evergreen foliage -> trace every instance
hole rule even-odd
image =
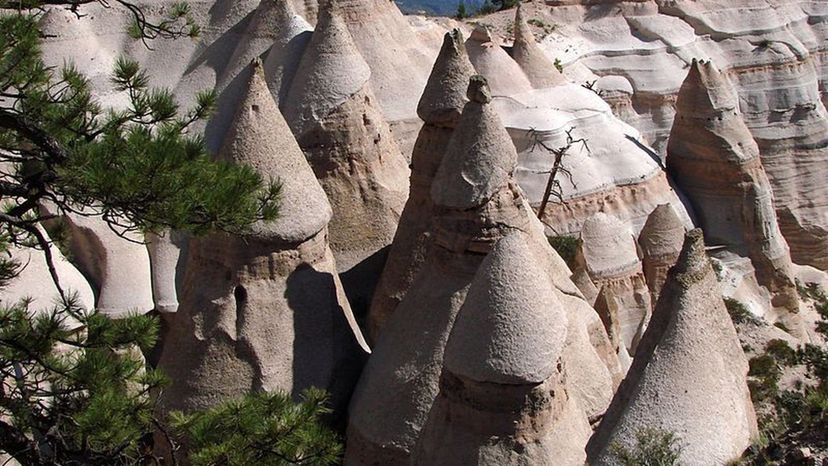
[[[682,450],[679,439],[674,433],[653,428],[640,429],[636,434],[636,445],[630,449],[617,444],[611,445],[611,452],[620,465],[625,466],[678,466]]]

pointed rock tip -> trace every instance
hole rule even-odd
[[[702,275],[708,271],[712,274],[712,266],[707,256],[706,251],[703,232],[699,227],[690,231],[686,234],[681,252],[675,266],[675,272],[677,276],[694,277],[698,275]]]
[[[487,104],[491,102],[492,98],[491,92],[486,78],[480,75],[475,75],[470,78],[467,92],[467,96],[470,101],[482,104]]]
[[[467,55],[463,42],[462,32],[457,28],[445,34],[443,44],[433,67],[417,109],[418,115],[426,122],[436,124],[444,124],[451,127],[456,126],[463,108],[467,102],[467,84],[474,73],[474,69]]]
[[[253,226],[251,236],[294,243],[306,240],[320,231],[326,226],[332,215],[331,207],[324,192],[316,179],[267,86],[261,64],[261,60],[257,58],[252,61],[253,70],[219,153],[219,159],[252,166],[264,179],[272,178],[281,184],[280,215],[275,221],[258,223]]]
[[[531,240],[524,232],[514,231],[498,241],[475,275],[464,303],[460,310],[446,350],[446,368],[455,374],[480,382],[507,384],[533,384],[543,382],[554,374],[566,339],[567,327],[566,316],[547,274],[537,261],[528,244]]]
[[[494,41],[490,28],[486,25],[481,23],[476,25],[472,32],[470,36],[470,40],[483,43],[488,42]]]

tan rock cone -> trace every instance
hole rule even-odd
[[[431,194],[435,208],[434,238],[421,269],[399,306],[387,322],[362,375],[351,402],[345,463],[349,465],[384,465],[409,464],[411,453],[438,392],[444,349],[456,315],[483,257],[501,237],[514,230],[526,232],[533,239],[536,257],[541,258],[550,283],[556,284],[561,274],[557,269],[560,258],[554,261],[547,255],[556,255],[544,238],[542,244],[533,234],[542,230],[511,175],[518,159],[516,151],[490,103],[491,98],[483,77],[472,77],[468,93],[469,99],[432,185]],[[611,397],[612,389],[609,372],[588,340],[586,325],[579,322],[576,342],[567,342],[567,348],[579,347],[586,368],[592,372],[584,380],[594,379],[589,386],[604,382]],[[580,302],[594,314],[591,308],[579,298],[567,296]],[[570,282],[566,289],[575,289]]]
[[[667,276],[668,270],[674,265],[680,254],[686,230],[681,220],[669,204],[663,204],[656,207],[648,217],[646,222],[638,237],[638,243],[641,249],[644,273],[652,299],[652,303],[656,303]]]
[[[341,414],[353,388],[365,352],[359,345],[365,346],[337,277],[335,263],[326,238],[326,226],[331,216],[330,206],[267,88],[260,63],[257,64],[220,155],[223,159],[250,165],[265,177],[273,177],[282,183],[281,211],[277,221],[256,224],[250,234],[243,237],[214,233],[191,241],[179,312],[159,364],[174,381],[164,394],[163,409],[196,410],[257,390],[284,390],[295,395],[305,388],[316,386],[331,392],[335,409]]]
[[[534,88],[546,88],[556,86],[567,82],[566,78],[562,75],[537,44],[533,33],[523,16],[521,3],[517,4],[514,28],[514,41],[511,55],[523,71]]]
[[[382,261],[373,256],[391,243],[407,197],[409,169],[378,108],[369,83],[370,70],[356,48],[332,0],[321,6],[316,30],[304,53],[284,107],[293,131],[333,207],[333,218],[330,225],[330,241],[340,272],[352,271],[359,289],[350,290],[368,306],[371,294],[381,272]]]
[[[707,237],[712,244],[724,244],[739,254],[750,257],[756,271],[757,282],[769,289],[774,296],[774,304],[795,310],[798,304],[791,268],[791,261],[787,244],[780,232],[773,203],[773,194],[759,155],[758,147],[740,114],[737,97],[730,84],[710,62],[694,61],[677,97],[677,112],[671,132],[667,150],[667,168],[679,186],[689,197]]]
[[[465,51],[461,32],[457,28],[445,35],[443,45],[419,105],[419,115],[426,123],[420,131],[412,156],[410,192],[397,229],[380,281],[374,294],[368,317],[368,331],[372,342],[376,340],[384,324],[402,300],[424,261],[430,237],[433,209],[431,190],[433,180],[467,100],[466,95],[469,80],[474,71]]]
[[[620,337],[630,353],[634,355],[637,338],[648,320],[651,310],[650,297],[640,260],[638,256],[635,238],[624,224],[613,216],[599,212],[585,221],[581,234],[581,242],[576,258],[575,276],[581,275],[585,272],[597,289],[608,287],[619,302]]]
[[[653,428],[675,433],[683,446],[680,462],[689,466],[723,464],[741,455],[757,431],[756,419],[746,380],[748,365],[732,323],[723,302],[715,274],[707,257],[701,229],[688,232],[681,255],[675,267],[671,270],[652,319],[628,374],[588,447],[591,465],[619,465],[610,452],[610,445],[616,443],[629,449],[636,443],[636,433],[645,428]]]
[[[440,381],[440,391],[418,442],[413,459],[415,465],[460,465],[483,464],[512,465],[583,465],[586,458],[584,447],[591,432],[587,418],[579,408],[568,409],[568,405],[577,403],[567,394],[565,368],[561,359],[566,339],[567,317],[551,283],[528,243],[533,240],[523,233],[514,232],[500,240],[478,269],[446,346],[444,367]]]
[[[484,76],[490,84],[492,93],[496,95],[514,95],[532,90],[532,85],[517,62],[510,57],[506,51],[502,49],[499,42],[493,36],[487,26],[479,24],[473,31],[470,37],[466,42],[466,47],[470,60],[478,74]]]
[[[263,66],[268,85],[278,105],[285,99],[292,83],[293,78],[297,70],[304,50],[312,35],[312,28],[305,19],[293,10],[285,0],[271,0],[285,3],[279,11],[279,23],[274,27],[276,35],[264,59]]]

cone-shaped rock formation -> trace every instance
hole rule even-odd
[[[656,207],[648,217],[646,222],[639,235],[638,241],[642,254],[643,270],[652,299],[652,303],[656,303],[669,269],[674,265],[680,254],[686,229],[672,207],[668,204],[663,204]]]
[[[515,232],[501,239],[483,262],[475,276],[446,346],[444,368],[440,381],[440,391],[418,443],[413,463],[419,465],[497,464],[502,465],[583,465],[585,458],[584,445],[590,433],[588,421],[582,411],[567,407],[574,402],[565,389],[565,371],[561,359],[567,332],[567,317],[552,285],[527,242],[533,240],[523,233]]]
[[[379,283],[375,292],[369,313],[368,325],[370,338],[375,341],[385,322],[402,300],[411,285],[425,258],[430,236],[433,208],[431,193],[432,182],[467,100],[466,95],[469,80],[475,72],[467,57],[460,30],[456,29],[445,35],[443,45],[418,107],[420,116],[425,121],[414,147],[412,159],[409,196],[404,209]]]
[[[296,395],[303,389],[314,386],[330,390],[334,406],[341,413],[354,385],[364,353],[360,346],[362,339],[336,274],[335,262],[327,243],[326,226],[332,214],[328,202],[267,88],[261,66],[257,63],[220,155],[224,159],[253,166],[263,177],[272,177],[282,183],[281,211],[277,221],[255,224],[250,234],[242,238],[217,232],[191,241],[179,312],[170,337],[162,353],[160,364],[175,382],[164,392],[163,409],[198,409],[257,390],[284,390]]]
[[[576,256],[576,276],[586,274],[597,289],[607,286],[619,302],[620,336],[626,347],[633,355],[637,339],[651,312],[651,304],[649,292],[638,255],[635,238],[628,229],[616,217],[599,212],[591,217],[585,222],[582,230],[580,247]]]
[[[467,91],[469,99],[433,182],[431,193],[434,204],[433,238],[420,272],[415,278],[405,297],[389,319],[379,338],[351,402],[346,465],[382,465],[409,464],[411,454],[438,392],[445,345],[457,314],[465,299],[468,289],[483,258],[500,238],[515,230],[523,231],[532,237],[535,256],[544,259],[544,270],[550,283],[555,284],[560,274],[556,269],[558,263],[547,256],[555,254],[546,241],[534,237],[534,231],[542,230],[511,175],[518,159],[516,151],[490,103],[491,98],[484,77],[474,76]],[[604,380],[611,396],[612,390],[609,372],[590,343],[585,324],[581,326],[577,342],[566,342],[567,348],[578,347],[587,362],[582,366],[599,369],[583,379]],[[590,312],[595,313],[582,299],[571,297],[582,303]]]
[[[264,70],[268,85],[278,105],[286,98],[303,53],[312,35],[312,28],[305,19],[294,11],[287,0],[268,0],[280,3],[279,7],[278,23],[274,27],[275,35],[263,63]]]
[[[496,95],[512,95],[530,91],[533,87],[521,68],[500,45],[487,26],[480,24],[473,31],[470,37],[466,42],[466,46],[471,62],[474,66],[477,73],[485,77],[490,84],[492,92]]]
[[[690,200],[709,241],[714,244],[724,244],[739,254],[750,257],[756,271],[757,282],[769,289],[774,296],[774,304],[796,310],[797,302],[788,247],[780,232],[773,203],[773,193],[760,159],[758,147],[740,114],[737,97],[729,82],[710,62],[694,61],[677,97],[677,112],[668,144],[667,168]]]
[[[618,465],[609,449],[614,443],[629,449],[636,443],[636,434],[644,428],[652,428],[674,433],[682,444],[681,463],[692,466],[723,464],[740,456],[757,430],[755,415],[746,380],[748,365],[735,330],[725,307],[714,271],[706,255],[702,230],[697,229],[688,233],[678,262],[670,272],[650,324],[645,333],[631,368],[589,446],[590,465]]]
[[[302,58],[284,107],[294,133],[332,205],[333,217],[330,226],[330,242],[350,300],[360,305],[360,312],[367,308],[383,267],[385,248],[392,242],[400,216],[408,195],[409,169],[378,107],[369,83],[370,70],[357,49],[340,15],[334,0],[330,0],[321,5],[317,26]]]
[[[514,28],[514,42],[511,55],[523,71],[534,88],[544,88],[556,86],[567,82],[565,78],[558,70],[538,45],[531,29],[524,18],[521,3],[517,4]]]

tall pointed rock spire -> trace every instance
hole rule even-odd
[[[418,107],[418,112],[425,123],[421,129],[412,156],[409,196],[402,214],[383,273],[374,295],[368,318],[369,336],[375,341],[386,321],[400,303],[422,265],[431,236],[430,232],[433,215],[433,203],[431,197],[432,183],[463,109],[468,100],[466,96],[469,80],[475,72],[466,54],[460,30],[455,29],[445,35],[443,44]]]
[[[382,268],[384,258],[381,251],[391,243],[408,193],[409,169],[376,103],[369,81],[371,72],[355,45],[340,15],[336,0],[329,0],[321,5],[317,26],[302,58],[284,107],[295,135],[333,207],[333,218],[330,225],[330,242],[351,301],[367,307]]]
[[[250,165],[264,177],[271,177],[282,184],[281,209],[279,219],[271,223],[257,223],[245,237],[214,233],[191,240],[179,310],[170,336],[161,356],[160,365],[172,377],[173,383],[164,393],[161,409],[186,411],[202,409],[256,390],[282,390],[298,395],[303,389],[313,386],[324,388],[331,392],[336,413],[342,416],[365,354],[363,340],[337,277],[335,263],[327,243],[327,224],[332,212],[328,202],[267,88],[260,65],[257,61],[221,152],[223,160]]]
[[[562,75],[537,44],[533,32],[523,16],[523,4],[518,2],[514,25],[514,43],[512,49],[512,56],[524,72],[534,88],[544,88],[556,86],[567,82],[566,78]]]
[[[738,99],[731,85],[712,63],[694,60],[678,95],[676,104],[677,110],[667,149],[667,169],[689,198],[709,241],[713,244],[725,245],[736,253],[750,258],[756,272],[757,281],[772,293],[774,305],[783,306],[795,311],[799,308],[788,247],[779,229],[771,186],[760,159],[758,147],[739,112]]]
[[[538,222],[511,175],[517,162],[515,148],[497,116],[490,108],[489,91],[484,78],[475,75],[471,80],[468,90],[468,100],[432,186],[431,193],[434,204],[433,238],[422,266],[403,299],[382,330],[351,402],[345,463],[351,465],[374,464],[408,464],[415,445],[438,393],[445,346],[458,312],[484,255],[490,252],[498,240],[515,230],[530,234],[538,257],[543,259],[544,271],[550,283],[556,283],[556,267],[546,254],[555,254],[545,240],[534,237]],[[584,332],[577,333],[585,359],[596,354]],[[606,367],[599,360],[594,367],[602,368],[592,377],[599,380],[603,373],[611,386]]]
[[[599,465],[615,464],[611,450],[613,443],[629,449],[636,443],[636,433],[645,428],[653,428],[675,433],[683,446],[680,460],[682,464],[695,465],[723,464],[740,456],[757,432],[756,419],[746,380],[748,365],[735,330],[725,307],[714,271],[706,255],[702,230],[696,229],[687,234],[681,254],[667,281],[629,372],[589,446],[590,464]]]
[[[585,460],[584,445],[591,431],[587,419],[575,406],[565,387],[566,377],[562,358],[567,332],[567,317],[551,283],[529,244],[533,240],[524,233],[514,232],[500,240],[478,269],[446,346],[445,363],[440,382],[440,391],[418,442],[413,465],[444,465],[477,464],[484,457],[489,464],[549,464],[554,454],[556,465],[583,465]]]

